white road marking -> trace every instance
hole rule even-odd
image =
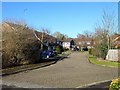
[[[86,84],[81,86],[75,87],[78,88],[82,88],[91,86],[97,84],[104,83],[109,81],[113,81],[111,80],[104,80],[104,81],[92,82],[94,83]]]

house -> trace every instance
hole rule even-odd
[[[107,57],[106,55],[106,60],[113,61],[115,61],[120,62],[120,49],[119,51],[120,47],[120,34],[114,34],[112,37],[112,44],[113,46],[112,47],[116,49],[112,49],[108,50]]]
[[[69,38],[65,40],[64,40],[62,44],[63,46],[63,48],[68,49],[74,49],[75,48],[75,44],[74,39],[70,38]]]
[[[119,47],[120,49],[120,34],[117,34],[113,35],[113,42],[114,48],[118,49]]]
[[[87,48],[88,49],[93,47],[93,39],[88,37],[83,37],[85,38],[77,38],[75,39],[76,45],[78,48],[82,50],[82,49]]]
[[[54,42],[49,43],[47,40],[48,44],[48,50],[55,50],[57,46],[62,46],[62,41],[55,38]],[[53,37],[53,39],[54,39],[54,38]]]

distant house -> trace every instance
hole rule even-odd
[[[63,42],[60,40],[56,39],[56,43],[57,45],[61,45],[61,47]]]
[[[48,50],[55,50],[57,46],[62,46],[62,41],[57,39],[55,39],[54,42],[48,43]]]
[[[83,37],[85,38],[76,38],[75,40],[76,42],[76,46],[80,48],[80,49],[87,48],[88,48],[88,49],[93,47],[93,39],[88,37]]]
[[[71,38],[67,38],[69,39],[64,40],[62,44],[63,46],[63,48],[70,49],[76,48],[75,47],[75,43],[73,39]]]

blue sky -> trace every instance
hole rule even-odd
[[[118,13],[117,11],[118,9],[118,3],[116,2],[101,2],[103,3],[97,2],[61,2],[57,3],[53,2],[16,2],[3,2],[2,5],[2,19],[15,19],[19,20],[21,19],[26,21],[29,26],[35,27],[38,31],[42,28],[46,28],[48,29],[53,33],[57,31],[62,32],[60,33],[66,34],[71,37],[75,38],[76,37],[78,33],[82,33],[86,30],[93,32],[95,25],[97,22],[97,21],[101,20],[103,12],[103,10],[105,10],[109,13],[111,13],[115,12],[116,17]]]

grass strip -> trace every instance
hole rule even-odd
[[[116,62],[109,61],[105,60],[97,60],[97,57],[90,55],[89,57],[89,61],[94,64],[103,66],[112,67],[120,67],[120,63]]]

